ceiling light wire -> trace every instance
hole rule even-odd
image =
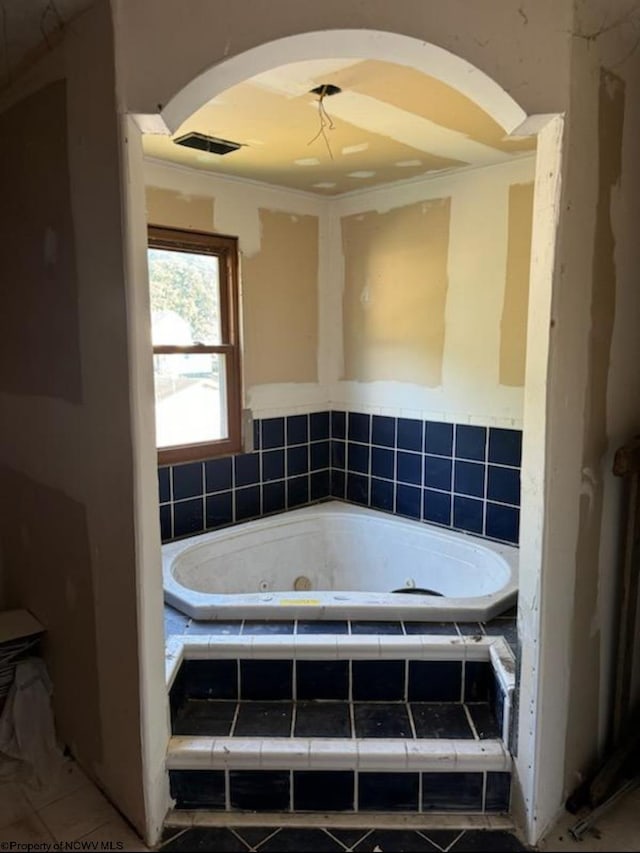
[[[335,126],[331,117],[324,106],[324,100],[327,95],[327,86],[323,86],[318,98],[318,111],[320,126],[318,131],[307,144],[311,145],[321,136],[325,143],[331,160],[334,159],[329,139],[326,132],[328,130],[334,130]]]

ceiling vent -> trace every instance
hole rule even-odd
[[[191,132],[173,140],[176,144],[206,152],[222,156],[237,150],[243,146],[239,143],[195,132]]]

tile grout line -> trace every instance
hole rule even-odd
[[[469,725],[473,734],[475,740],[480,741],[481,739],[479,735],[475,725],[467,703],[463,701],[462,706],[465,712],[467,719]]]
[[[407,713],[410,725],[413,740],[418,740],[417,731],[413,715],[413,711],[411,707],[411,703],[407,701],[406,704]]]

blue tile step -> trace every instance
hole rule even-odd
[[[445,738],[485,740],[502,737],[502,729],[489,702],[439,702],[367,701],[353,702],[337,700],[253,701],[186,699],[176,711],[172,727],[173,734],[181,736],[246,737],[380,738],[439,739]]]
[[[172,638],[166,657],[173,732],[167,758],[172,795],[179,810],[299,812],[502,814],[508,812],[511,793],[511,760],[508,743],[514,675],[513,656],[503,637],[474,636],[338,635],[185,636]]]
[[[229,736],[323,736],[324,732],[345,737],[368,737],[377,729],[386,737],[499,737],[509,743],[515,666],[512,653],[502,637],[396,636],[215,636],[174,637],[167,651],[167,673],[173,734]]]
[[[315,812],[506,813],[509,809],[511,781],[511,756],[499,740],[445,739],[431,740],[336,738],[245,738],[173,736],[170,741],[167,761],[172,795],[178,809],[203,809],[215,811]]]

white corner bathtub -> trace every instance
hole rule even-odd
[[[333,501],[248,522],[162,546],[165,602],[198,620],[253,619],[346,619],[446,621],[489,620],[513,604],[517,595],[518,552],[515,548],[373,510]],[[434,591],[439,595],[420,593],[420,589]]]

